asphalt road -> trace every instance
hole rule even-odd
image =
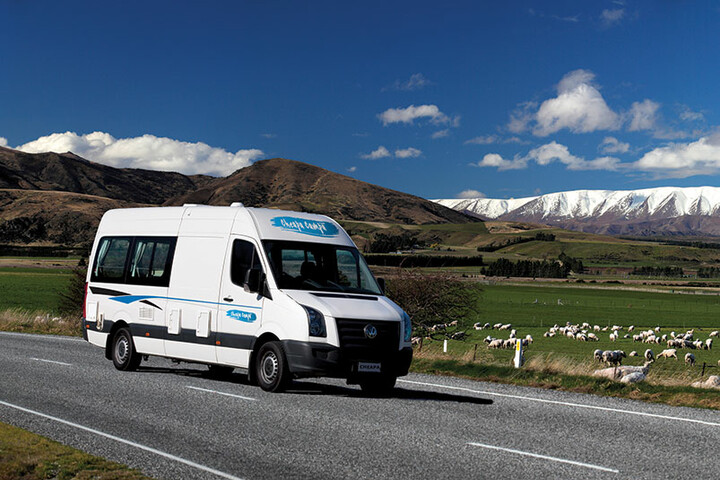
[[[668,478],[717,479],[720,471],[720,414],[715,411],[654,405],[633,401],[478,382],[436,376],[410,375],[400,380],[393,398],[364,398],[358,388],[336,380],[298,380],[287,394],[270,394],[248,384],[240,374],[224,381],[208,378],[205,367],[151,358],[138,372],[118,372],[98,348],[74,338],[0,333],[0,421],[13,424],[91,453],[132,466],[161,479],[276,478],[573,478]]]

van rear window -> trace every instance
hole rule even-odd
[[[172,237],[104,237],[99,242],[96,256],[92,271],[91,282],[125,283],[156,286],[168,286],[176,239]]]
[[[98,247],[98,251],[92,275],[92,280],[103,282],[123,282],[125,274],[125,266],[129,249],[132,239],[127,237],[102,238]]]

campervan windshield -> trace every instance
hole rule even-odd
[[[381,291],[365,261],[356,248],[322,243],[314,243],[287,241],[267,240],[263,242],[274,277],[280,289],[340,292],[382,295]]]

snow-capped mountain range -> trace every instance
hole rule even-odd
[[[460,199],[439,199],[434,201],[442,205],[486,219],[517,221],[547,224],[580,231],[611,234],[654,235],[720,235],[720,187],[662,187],[628,191],[596,190],[582,190],[553,193],[539,196],[514,199],[494,199],[482,198]]]

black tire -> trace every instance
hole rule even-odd
[[[116,369],[124,371],[132,371],[137,370],[142,360],[142,356],[136,352],[130,331],[126,328],[121,328],[116,332],[112,343],[111,356]]]
[[[288,366],[284,350],[280,342],[275,341],[271,341],[262,345],[259,350],[255,362],[255,376],[258,384],[263,390],[271,392],[281,392],[285,390],[291,381],[291,375]]]
[[[390,396],[395,386],[397,378],[395,376],[385,375],[376,376],[365,378],[359,381],[360,386],[364,394],[371,396],[378,396],[383,397]]]
[[[217,365],[208,365],[209,372],[210,378],[221,379],[227,379],[233,373],[234,369],[233,367]]]

